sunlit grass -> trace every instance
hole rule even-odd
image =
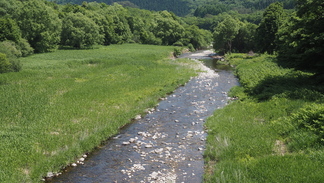
[[[309,78],[313,74],[282,68],[276,65],[274,56],[262,56],[254,58],[245,58],[245,55],[238,55],[232,54],[231,63],[237,66],[235,72],[240,79],[242,86],[233,88],[229,94],[238,97],[238,101],[234,102],[222,109],[215,112],[214,115],[207,120],[206,126],[208,130],[207,147],[205,154],[206,165],[205,182],[209,182],[213,183],[218,182],[227,183],[238,182],[246,183],[255,182],[283,183],[290,182],[324,182],[324,167],[323,163],[324,151],[323,145],[316,141],[321,136],[313,132],[294,124],[296,120],[289,116],[298,116],[301,121],[303,119],[299,116],[313,116],[323,109],[323,94],[314,86]],[[323,118],[316,116],[315,121],[323,125]],[[303,113],[300,111],[305,106],[310,106]],[[318,108],[312,110],[311,105]]]
[[[172,91],[178,86],[185,83],[194,74],[193,70],[187,68],[176,63],[177,61],[167,59],[174,47],[169,47],[128,44],[126,45],[116,45],[89,50],[60,50],[56,52],[44,54],[38,54],[22,59],[23,69],[20,73],[8,73],[0,75],[0,118],[1,124],[0,135],[1,139],[0,148],[0,182],[38,182],[48,172],[54,172],[70,163],[83,153],[90,151],[104,140],[116,133],[120,127],[128,123],[136,114],[143,113],[144,109],[157,105],[157,99]]]

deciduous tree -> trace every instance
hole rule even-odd
[[[247,22],[241,22],[240,27],[238,33],[235,37],[233,41],[233,49],[238,52],[246,52],[257,49],[256,48],[255,41],[255,37],[257,26],[255,24]]]
[[[46,5],[43,1],[35,0],[29,0],[27,1],[22,1],[22,5],[19,12],[14,16],[22,33],[22,37],[28,40],[30,44],[35,50],[37,52],[46,52],[56,50],[60,41],[61,25],[61,21],[58,17],[58,14],[54,10],[54,9]]]
[[[181,39],[184,35],[185,30],[183,26],[176,20],[172,17],[174,16],[170,14],[166,11],[163,11],[158,14],[157,14],[155,19],[156,25],[156,26],[153,31],[154,31],[155,36],[161,39],[162,40],[162,44],[167,45],[171,45]]]
[[[10,40],[14,42],[18,43],[21,38],[21,33],[19,27],[17,26],[15,21],[9,18],[0,18],[0,41]]]
[[[289,19],[284,26],[280,29],[279,34],[278,42],[280,46],[278,51],[279,55],[279,59],[290,66],[293,66],[299,69],[310,69],[320,73],[324,73],[324,25],[324,12],[323,14],[324,6],[324,2],[321,0],[297,0],[297,10],[296,14]]]
[[[270,54],[274,53],[275,50],[277,46],[275,41],[276,39],[276,35],[281,24],[282,24],[284,15],[283,7],[282,3],[277,2],[269,5],[266,9],[263,15],[263,19],[262,19],[261,23],[257,29],[257,39],[256,39],[258,46],[260,52],[266,52]]]
[[[228,16],[225,20],[219,23],[215,29],[214,34],[214,49],[219,52],[224,53],[231,53],[232,51],[232,43],[235,37],[238,33],[240,27],[239,25],[239,21],[235,19],[230,16]]]
[[[103,40],[103,36],[99,33],[99,26],[92,20],[86,16],[79,12],[77,13],[68,13],[64,19],[63,20],[63,25],[62,30],[61,41],[62,45],[71,46],[76,48],[80,48],[92,46],[96,44],[101,44]]]

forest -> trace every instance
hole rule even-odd
[[[112,4],[115,2],[127,6],[156,11],[160,11],[164,10],[171,11],[179,16],[185,16],[194,12],[199,13],[197,12],[214,15],[219,11],[214,8],[220,6],[224,6],[231,10],[236,10],[240,12],[252,12],[252,11],[265,9],[269,4],[276,2],[282,2],[286,8],[290,9],[294,7],[295,0],[165,0],[161,1],[157,0],[131,0],[127,1],[113,0],[97,0],[97,2],[103,2],[107,4]],[[71,3],[74,4],[81,4],[86,0],[49,0],[61,4]],[[85,2],[90,2],[89,0]]]
[[[55,3],[43,0],[30,0],[26,1],[12,0],[1,0],[0,19],[0,38],[1,68],[0,73],[12,71],[19,71],[21,68],[18,58],[22,56],[26,56],[35,53],[51,52],[61,48],[78,48],[76,49],[90,48],[96,45],[104,45],[128,43],[137,43],[159,45],[170,45],[185,46],[192,50],[201,48],[210,45],[212,35],[209,31],[201,29],[194,25],[187,24],[174,14],[167,11],[153,12],[146,10],[131,8],[125,8],[118,4],[108,5],[103,3],[91,2],[85,2],[81,5],[73,4],[59,5]]]
[[[60,5],[53,2],[42,0],[30,0],[26,1],[14,0],[0,0],[0,25],[1,29],[0,42],[1,64],[0,73],[21,70],[21,65],[18,58],[35,53],[50,52],[60,48],[90,48],[96,45],[104,45],[128,43],[138,43],[147,44],[184,46],[191,50],[207,47],[213,40],[215,50],[220,54],[235,52],[247,52],[251,51],[271,54],[276,53],[281,60],[285,60],[284,64],[293,66],[297,68],[312,69],[318,72],[323,72],[323,6],[323,2],[319,0],[305,2],[301,0],[293,1],[285,1],[272,3],[272,0],[262,1],[220,1],[204,2],[208,4],[202,5],[203,1],[197,1],[197,7],[194,12],[184,17],[178,17],[173,12],[164,10],[156,12],[117,4],[108,5],[104,3],[90,2],[84,2],[80,5],[71,3]],[[248,8],[252,11],[244,12],[240,7]],[[271,4],[263,9],[262,9],[267,4]],[[284,7],[293,8],[288,10]]]

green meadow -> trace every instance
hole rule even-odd
[[[158,103],[158,99],[188,81],[190,77],[195,75],[194,71],[181,62],[185,61],[172,60],[169,58],[174,47],[144,45],[134,44],[126,44],[122,45],[113,45],[105,47],[101,46],[95,49],[75,50],[59,50],[53,53],[37,54],[21,59],[23,71],[15,73],[0,74],[0,119],[1,123],[0,136],[1,140],[0,147],[0,182],[38,182],[49,172],[56,172],[73,162],[84,153],[89,152],[109,137],[117,133],[119,128],[130,122],[138,114],[143,114],[145,109],[154,107]]]
[[[241,86],[231,88],[230,96],[239,98],[222,109],[215,111],[214,115],[207,120],[206,127],[208,129],[207,148],[204,155],[206,164],[204,181],[212,183],[254,183],[265,182],[269,183],[306,182],[319,183],[324,181],[324,130],[324,87],[313,73],[304,72],[279,66],[275,56],[264,55],[251,57],[241,54],[233,54],[227,57],[235,67],[235,73],[240,80]]]

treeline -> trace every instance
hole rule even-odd
[[[295,5],[295,0],[252,0],[228,1],[224,0],[226,1],[214,1],[202,4],[203,5],[198,5],[198,6],[195,10],[193,15],[199,17],[203,17],[213,15],[217,15],[221,13],[231,11],[235,11],[241,14],[250,14],[258,10],[263,10],[271,4],[275,2],[282,2],[285,9],[293,9]]]
[[[191,9],[189,1],[185,0],[162,0],[164,1],[158,0],[130,0],[126,1],[118,0],[96,0],[96,2],[109,4],[111,5],[116,2],[122,5],[130,7],[134,7],[154,11],[161,11],[165,10],[173,12],[177,15],[179,16],[183,16],[188,14],[189,12],[190,14],[190,9]],[[65,4],[69,3],[74,4],[79,4],[81,5],[84,1],[87,2],[93,2],[93,0],[48,0],[55,2],[59,4]]]
[[[256,25],[255,24],[240,20],[234,16],[229,15],[225,16],[224,20],[218,23],[214,30],[214,49],[221,53],[242,52],[246,52],[250,50],[261,53],[276,54],[284,66],[294,67],[300,69],[308,69],[316,72],[320,74],[324,74],[324,13],[323,15],[324,3],[322,0],[311,0],[307,1],[301,0],[296,0],[296,11],[290,13],[284,12],[283,4],[278,2],[270,4],[264,12],[260,24]]]
[[[0,12],[0,73],[12,71],[18,71],[22,68],[17,59],[18,57],[38,53],[54,51],[60,47],[81,48],[90,48],[96,45],[104,45],[128,43],[136,43],[160,45],[168,45],[187,46],[191,49],[197,49],[209,45],[211,41],[212,35],[209,31],[200,29],[196,26],[191,26],[183,22],[174,14],[167,11],[154,12],[131,8],[125,8],[118,4],[108,5],[104,3],[93,2],[89,3],[84,2],[80,5],[73,4],[59,5],[55,3],[43,0],[0,0],[1,7]]]
[[[286,9],[290,9],[294,8],[295,0],[211,0],[162,0],[130,0],[126,1],[120,0],[95,0],[98,2],[103,2],[107,4],[112,4],[116,2],[126,6],[136,7],[144,9],[156,11],[160,11],[164,10],[171,11],[179,16],[185,16],[190,14],[194,14],[197,16],[203,17],[207,15],[216,15],[222,12],[232,10],[237,11],[240,13],[251,13],[257,10],[263,10],[272,3],[277,2],[282,2]],[[61,4],[71,3],[76,4],[81,4],[85,1],[87,2],[91,2],[94,0],[49,0]]]

